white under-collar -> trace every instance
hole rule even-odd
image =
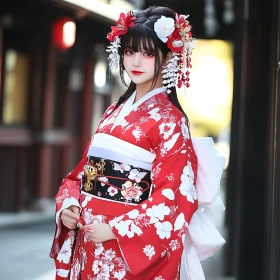
[[[132,94],[124,104],[119,113],[111,129],[111,133],[116,126],[121,124],[124,119],[131,111],[135,109],[144,102],[153,96],[154,96],[159,93],[167,91],[166,90],[166,88],[162,87],[161,88],[157,88],[151,91],[146,94],[136,102],[133,104],[134,101],[136,96],[136,91]]]
[[[145,101],[155,95],[162,92],[166,91],[166,88],[162,87],[161,88],[157,88],[151,91],[146,94],[136,102],[132,105],[135,109],[137,107]],[[136,91],[132,94],[133,96],[132,103],[134,100],[136,95]]]

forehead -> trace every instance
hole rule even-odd
[[[153,38],[137,37],[129,37],[131,38],[126,38],[126,40],[124,40],[123,45],[124,48],[129,48],[136,52],[139,52],[143,50],[153,51],[154,53],[155,49],[155,44],[152,39]]]

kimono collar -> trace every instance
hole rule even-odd
[[[134,110],[144,102],[157,94],[164,92],[166,92],[166,89],[162,87],[161,88],[157,88],[149,92],[143,96],[143,97],[133,104],[134,101],[136,96],[136,91],[130,96],[124,104],[115,120],[114,119],[114,123],[111,129],[111,134],[115,127],[121,124],[124,119],[128,114]]]
[[[153,96],[154,96],[159,93],[166,92],[166,88],[162,87],[160,88],[158,88],[154,89],[146,94],[136,102],[133,105],[133,101],[135,100],[136,95],[136,91],[134,91],[134,92],[131,96],[127,101],[128,104],[131,105],[132,105],[133,109],[137,107],[144,102]]]

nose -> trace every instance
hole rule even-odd
[[[141,66],[141,53],[139,52],[135,52],[133,60],[133,65],[134,67],[138,67]]]

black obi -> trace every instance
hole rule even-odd
[[[127,164],[120,163],[115,161],[92,156],[88,156],[88,160],[84,168],[84,174],[82,178],[82,184],[81,189],[82,191],[92,195],[114,201],[139,204],[140,203],[148,198],[151,190],[151,186],[150,171]]]

